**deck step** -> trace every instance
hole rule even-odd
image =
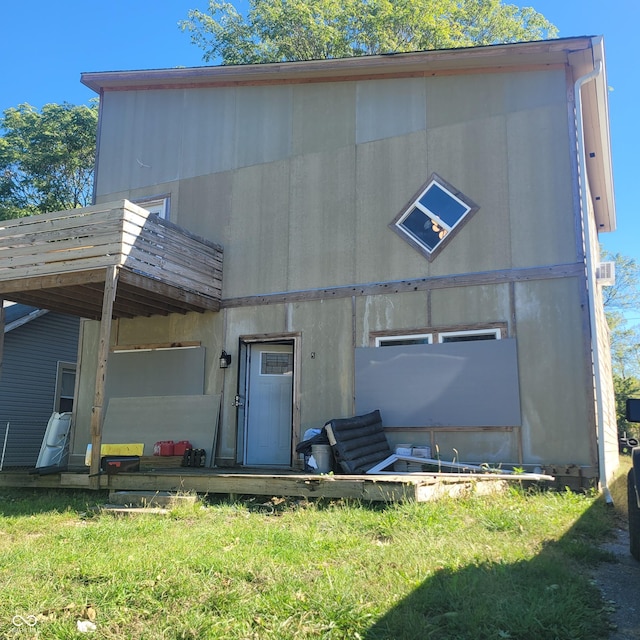
[[[110,506],[115,506],[131,508],[138,508],[142,507],[147,508],[174,508],[180,506],[186,506],[195,504],[197,499],[196,494],[185,494],[167,491],[110,491],[109,496]]]
[[[106,504],[99,508],[99,513],[109,513],[109,514],[125,516],[132,515],[142,515],[146,514],[157,515],[165,515],[169,513],[169,509],[158,507],[129,507],[111,504]]]

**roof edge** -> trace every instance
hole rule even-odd
[[[418,72],[431,73],[500,67],[517,68],[533,64],[566,64],[570,53],[592,48],[593,35],[567,38],[449,49],[318,60],[238,65],[227,65],[161,69],[97,72],[86,72],[81,74],[81,82],[97,93],[110,90],[147,89],[174,87],[189,87],[222,84],[241,84],[261,81],[275,83],[333,80],[337,76],[345,80],[363,76]]]

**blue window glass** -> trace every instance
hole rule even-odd
[[[418,209],[414,208],[408,216],[403,221],[400,226],[404,228],[419,241],[431,250],[439,243],[441,239],[439,235],[442,231],[431,219]]]
[[[469,209],[452,197],[436,184],[432,184],[425,193],[419,200],[420,204],[439,217],[444,222],[452,228],[467,212]]]

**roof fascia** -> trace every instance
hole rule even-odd
[[[253,84],[280,84],[360,79],[404,75],[426,76],[466,72],[477,72],[501,70],[508,71],[534,66],[566,65],[570,52],[591,48],[591,36],[563,39],[441,50],[322,60],[244,65],[231,65],[185,68],[81,73],[81,82],[95,92],[152,89],[183,88]]]
[[[608,100],[609,92],[605,64],[604,43],[602,37],[593,37],[591,46],[588,50],[573,53],[569,57],[574,81],[595,69],[600,61],[602,65],[601,73],[581,88],[585,149],[589,187],[598,232],[608,232],[616,230],[616,219]]]

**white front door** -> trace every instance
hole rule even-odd
[[[250,466],[291,466],[293,366],[293,344],[283,344],[257,343],[248,345],[248,358],[246,370],[244,449],[244,464]]]

